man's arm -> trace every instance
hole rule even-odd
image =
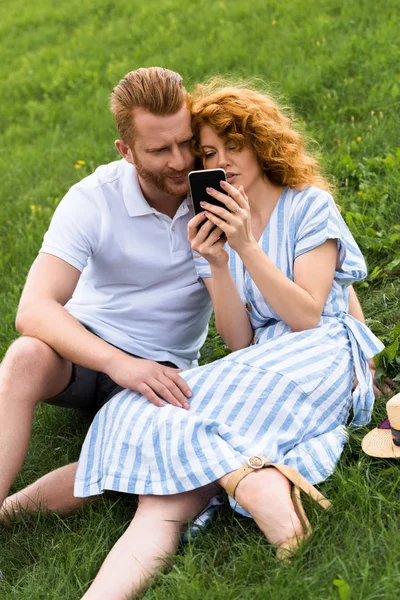
[[[178,374],[178,370],[169,368],[152,361],[135,358],[116,348],[90,332],[63,308],[73,294],[80,276],[80,271],[60,258],[41,252],[31,267],[19,304],[16,321],[16,328],[23,335],[35,337],[45,342],[63,357],[74,363],[109,375],[114,382],[126,388],[140,392],[156,406],[164,406],[163,399],[176,406],[188,408],[187,398],[192,395],[187,384]]]

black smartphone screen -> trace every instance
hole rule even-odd
[[[195,215],[205,210],[200,206],[200,202],[205,201],[216,206],[219,206],[226,209],[226,206],[221,202],[217,200],[206,192],[206,187],[211,187],[218,191],[227,195],[226,191],[220,186],[221,179],[226,181],[226,175],[223,169],[217,168],[219,169],[214,169],[195,171],[190,172],[188,176],[194,211]]]

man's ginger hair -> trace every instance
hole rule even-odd
[[[155,115],[169,115],[177,113],[186,101],[187,93],[183,85],[181,76],[173,71],[159,67],[151,67],[149,68],[142,68],[129,72],[118,84],[113,90],[111,96],[111,108],[120,138],[131,147],[133,147],[135,131],[134,113],[137,108],[143,109]]]

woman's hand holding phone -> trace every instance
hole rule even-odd
[[[211,266],[218,267],[223,267],[227,265],[228,261],[228,253],[222,248],[226,242],[226,238],[220,228],[215,226],[206,216],[204,212],[198,214],[188,222],[188,239],[191,244],[192,250],[199,253],[208,261]]]
[[[226,195],[212,188],[207,188],[207,193],[214,198],[225,205],[226,209],[206,202],[201,202],[201,206],[204,210],[205,217],[214,225],[220,229],[225,235],[231,248],[240,254],[241,249],[250,244],[256,243],[251,230],[251,224],[250,209],[247,196],[242,185],[237,189],[227,182],[221,181],[221,187],[225,190]]]
[[[226,196],[221,185],[221,181],[226,181],[226,173],[222,168],[216,168],[190,172],[188,177],[191,196],[195,217],[189,222],[188,229],[188,237],[193,249],[204,257],[213,266],[225,266],[228,261],[228,254],[222,249],[227,239],[221,229],[217,227],[207,219],[201,205],[202,201],[214,202],[218,205],[223,208],[224,204],[214,200],[207,192],[208,188],[217,188],[220,192],[222,196]]]
[[[256,243],[251,231],[250,210],[248,200],[242,185],[238,190],[226,182],[226,175],[224,169],[213,169],[209,170],[197,171],[189,173],[189,183],[191,191],[194,211],[196,216],[188,224],[188,237],[193,249],[204,257],[212,266],[219,267],[225,266],[228,261],[228,254],[222,249],[227,239],[231,248],[240,253],[240,249],[249,243]]]

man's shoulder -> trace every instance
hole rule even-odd
[[[114,204],[118,199],[123,202],[124,196],[124,190],[127,180],[133,179],[134,167],[122,159],[97,167],[95,171],[72,186],[68,191],[64,197],[62,203],[67,203],[69,207],[74,204],[79,206],[83,201],[87,207],[88,202],[89,203],[101,210],[105,201],[107,205],[111,200]]]
[[[107,164],[98,166],[94,172],[77,183],[70,189],[95,190],[108,185],[118,184],[122,178],[124,173],[129,166],[123,159],[120,159]]]

